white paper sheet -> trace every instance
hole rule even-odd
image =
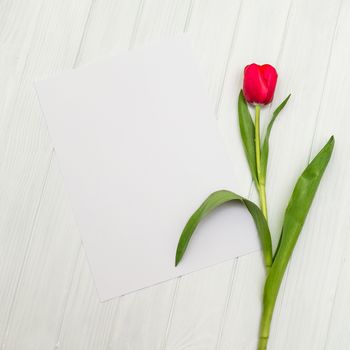
[[[188,218],[211,192],[220,189],[235,190],[230,175],[235,167],[227,156],[217,131],[215,119],[207,100],[190,46],[182,40],[138,50],[75,70],[37,84],[38,94],[54,144],[67,189],[100,298],[105,300],[260,249],[254,225],[248,213],[238,204],[224,206],[208,217],[195,233],[182,262],[175,269],[174,260],[178,238]]]

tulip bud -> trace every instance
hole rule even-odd
[[[245,67],[244,72],[243,93],[245,98],[248,103],[261,104],[265,105],[270,103],[273,98],[277,80],[278,75],[276,69],[272,66],[268,64],[260,65],[254,63]]]

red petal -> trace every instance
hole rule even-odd
[[[268,64],[265,64],[260,67],[260,71],[268,91],[265,99],[263,103],[265,104],[269,104],[272,100],[274,95],[276,85],[278,76],[276,69],[272,66]]]
[[[253,64],[246,66],[244,70],[244,77],[243,92],[247,102],[252,103],[256,103],[263,104],[267,99],[268,91],[268,87],[262,74],[261,67],[254,63]]]

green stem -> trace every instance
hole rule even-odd
[[[265,179],[262,174],[261,169],[261,159],[260,136],[260,112],[261,108],[260,105],[256,105],[255,108],[255,149],[256,157],[257,175],[258,181],[257,185],[257,189],[259,194],[260,204],[261,209],[266,219],[267,221],[268,219],[267,209],[266,194],[265,183]]]
[[[261,209],[265,218],[268,222],[267,206],[266,195],[265,183],[265,179],[261,171],[261,159],[260,136],[260,112],[261,108],[260,105],[255,105],[255,151],[256,155],[257,177],[257,184],[256,184],[259,195]],[[260,330],[258,346],[258,350],[266,350],[269,336],[270,328],[274,305],[274,303],[268,303],[268,305],[264,302],[262,315],[260,325]],[[268,276],[271,266],[266,266],[266,272]]]
[[[262,338],[260,337],[259,339],[258,350],[266,350],[267,348],[267,346],[268,338]]]
[[[271,303],[267,304],[269,305],[264,304],[263,309],[262,315],[260,323],[260,330],[258,346],[258,350],[266,350],[269,337],[271,321],[275,304],[275,302]]]

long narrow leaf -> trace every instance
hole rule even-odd
[[[238,108],[239,122],[241,137],[245,152],[248,163],[250,169],[251,175],[255,183],[257,183],[257,173],[256,158],[254,138],[255,131],[254,124],[252,118],[248,109],[247,103],[245,99],[242,90],[239,95],[238,104]]]
[[[273,113],[272,117],[269,123],[267,128],[266,133],[261,151],[261,170],[262,178],[266,180],[267,165],[268,161],[269,145],[269,139],[272,127],[277,117],[281,111],[287,103],[291,95],[289,94],[285,100],[279,105]]]
[[[264,292],[264,309],[263,318],[268,325],[271,319],[277,295],[285,270],[303,226],[313,200],[323,174],[331,157],[334,146],[334,137],[332,136],[327,143],[306,168],[298,180],[294,189],[285,213],[283,224],[282,233],[274,261],[266,282]]]
[[[203,218],[216,208],[225,203],[232,201],[238,201],[245,205],[252,216],[256,225],[261,242],[265,262],[266,266],[271,266],[272,260],[272,249],[270,232],[266,220],[258,206],[257,206],[252,202],[232,192],[225,190],[221,190],[213,193],[209,196],[191,217],[188,221],[183,231],[179,240],[176,253],[175,266],[180,262],[186,250],[190,240],[197,226]]]

